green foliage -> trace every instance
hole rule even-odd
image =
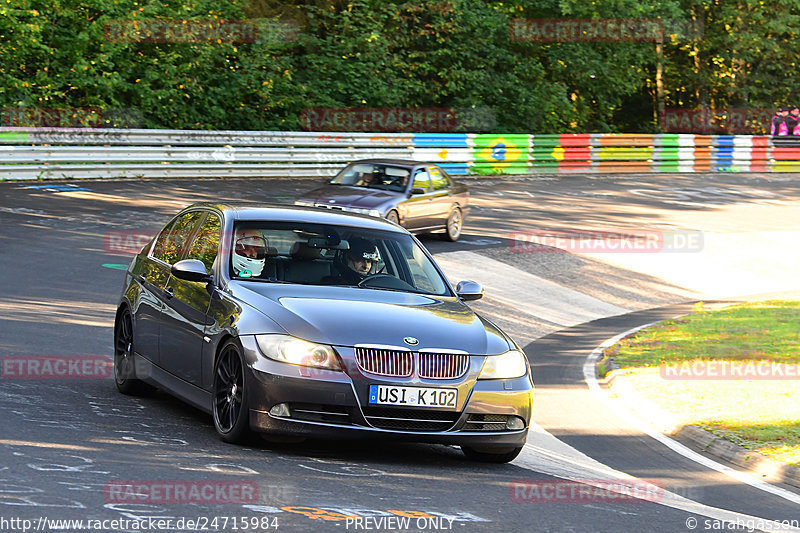
[[[301,129],[303,110],[317,107],[340,108],[450,108],[471,119],[461,127],[472,132],[533,133],[655,131],[655,76],[659,60],[663,66],[666,107],[769,107],[790,101],[796,59],[793,45],[800,30],[800,0],[713,2],[705,0],[613,0],[588,3],[575,0],[512,1],[422,0],[413,2],[370,0],[234,0],[227,2],[205,0],[0,0],[0,103],[6,124],[13,123],[13,109],[72,109],[64,125],[95,125],[99,115],[104,125],[206,129]],[[529,42],[512,40],[509,29],[512,19],[660,19],[667,27],[663,56],[659,59],[654,42]],[[261,31],[256,39],[212,40],[204,30],[190,38],[128,38],[154,21],[166,21],[179,29],[186,19],[196,25],[216,21],[258,21]],[[264,28],[282,28],[297,27],[296,35],[275,35]],[[695,34],[673,30],[694,22],[700,31]]]

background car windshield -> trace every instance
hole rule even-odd
[[[452,295],[446,282],[423,250],[409,234],[379,231],[341,226],[328,226],[302,223],[248,222],[236,225],[234,234],[246,233],[252,235],[256,232],[264,238],[266,248],[257,257],[263,257],[263,268],[258,275],[238,275],[234,265],[232,251],[229,266],[233,278],[252,281],[292,283],[314,285],[331,285],[360,286],[374,289],[413,292],[443,296]],[[368,255],[372,258],[370,271],[355,278],[345,272],[348,253],[357,249],[361,250],[366,244],[370,249]]]
[[[410,173],[410,169],[383,164],[366,164],[362,163],[348,166],[333,178],[330,183],[340,185],[347,185],[401,192],[405,191],[408,181]]]

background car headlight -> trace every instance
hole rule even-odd
[[[314,202],[313,201],[303,200],[295,200],[294,205],[299,206],[309,206],[313,207],[314,206]]]
[[[369,215],[375,217],[382,217],[380,211],[374,209],[362,208],[348,207],[344,207],[343,210],[356,213]]]
[[[508,379],[521,377],[525,375],[527,370],[526,359],[524,355],[520,351],[512,350],[500,355],[495,355],[487,356],[478,379]]]
[[[310,342],[285,335],[255,335],[260,350],[267,357],[277,361],[296,365],[337,370],[342,370],[333,349],[329,346]]]

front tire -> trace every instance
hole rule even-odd
[[[240,348],[236,342],[231,340],[223,346],[216,361],[214,373],[213,400],[213,416],[215,428],[221,439],[226,442],[242,444],[248,441],[250,436],[248,391],[245,385],[244,374],[245,370]]]
[[[393,210],[391,210],[386,214],[385,218],[386,220],[395,224],[400,225],[399,222],[399,217],[397,211]]]
[[[474,461],[492,463],[506,463],[511,461],[518,456],[523,447],[500,447],[496,448],[488,447],[477,447],[461,446],[462,451],[467,458]]]
[[[136,378],[134,355],[133,332],[133,319],[130,311],[126,306],[119,314],[115,323],[114,334],[114,359],[113,357],[115,385],[122,394],[134,396],[138,396],[150,391],[153,388]]]
[[[460,237],[462,230],[463,220],[461,211],[457,206],[449,214],[445,228],[444,239],[455,243]]]

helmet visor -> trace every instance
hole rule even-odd
[[[266,258],[267,243],[264,237],[249,235],[237,239],[235,243],[235,253],[249,258],[260,259]]]

